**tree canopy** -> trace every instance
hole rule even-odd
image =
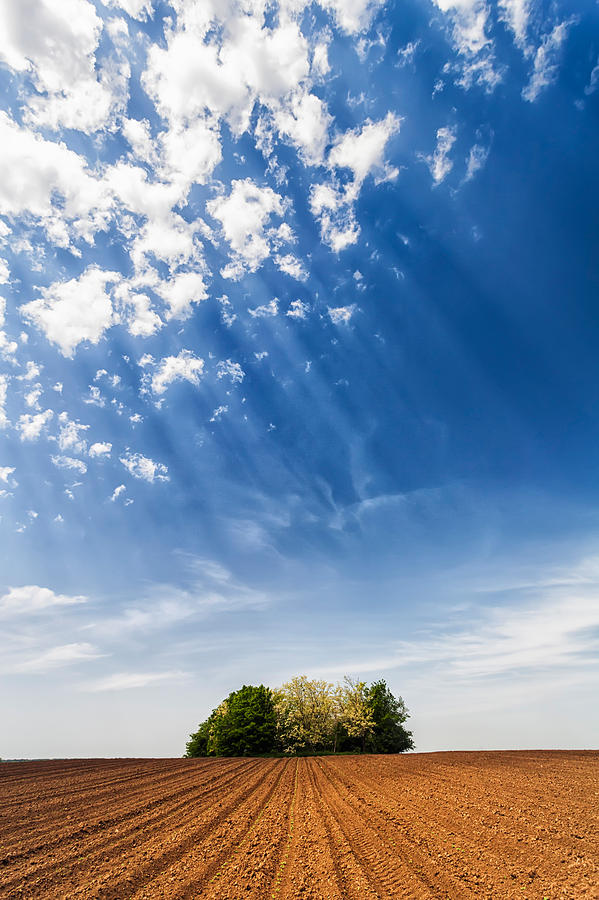
[[[402,698],[394,696],[382,679],[371,684],[346,677],[341,685],[319,680],[311,680],[304,676],[296,676],[276,690],[268,687],[246,685],[230,694],[190,736],[186,746],[186,757],[263,755],[273,753],[361,752],[382,753],[398,753],[414,748],[412,733],[403,726],[409,714]]]

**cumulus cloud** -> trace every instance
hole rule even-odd
[[[308,92],[302,92],[294,95],[289,104],[279,106],[274,113],[274,124],[279,133],[286,138],[298,149],[300,158],[308,165],[316,166],[322,163],[328,140],[329,130],[333,120],[323,100]]]
[[[339,136],[328,157],[328,167],[347,168],[353,173],[354,187],[359,188],[369,174],[375,172],[381,180],[397,177],[397,169],[390,167],[384,158],[385,148],[390,138],[399,131],[400,119],[394,114],[389,112],[383,120],[376,122],[368,121],[356,129],[350,130]]]
[[[106,6],[120,8],[133,18],[144,20],[153,13],[153,0],[106,0]]]
[[[248,312],[252,318],[259,318],[272,317],[278,315],[278,299],[274,298],[269,303],[253,308],[248,308]]]
[[[52,455],[51,460],[56,467],[79,472],[81,474],[85,474],[87,471],[87,467],[85,463],[79,459],[63,455]]]
[[[36,614],[59,607],[78,605],[87,602],[87,597],[80,595],[74,595],[58,594],[48,588],[32,585],[25,585],[20,587],[12,587],[0,599],[0,616],[4,617]]]
[[[58,444],[61,451],[69,450],[75,453],[84,453],[87,447],[87,443],[81,436],[81,432],[85,431],[89,429],[89,425],[84,425],[78,422],[69,420],[67,413],[61,413],[59,417],[61,424],[58,437]]]
[[[299,281],[304,281],[308,278],[308,273],[303,263],[293,254],[277,255],[275,261],[280,271]]]
[[[193,304],[197,304],[208,297],[203,274],[198,272],[182,272],[167,281],[160,284],[155,287],[156,292],[162,297],[167,306],[166,319],[185,319],[191,314]]]
[[[112,448],[112,443],[108,442],[94,442],[89,448],[88,452],[90,457],[94,458],[98,458],[110,456]]]
[[[11,218],[26,214],[40,218],[50,242],[62,247],[69,247],[72,235],[90,239],[96,231],[106,226],[111,199],[105,185],[89,171],[86,160],[60,142],[50,141],[13,121],[7,113],[0,111],[0,166],[3,171],[10,171],[14,176],[0,181],[0,213]],[[56,197],[60,199],[60,208],[55,203]]]
[[[177,356],[169,356],[160,361],[151,379],[151,391],[157,395],[164,394],[168,386],[175,381],[185,380],[197,387],[204,370],[204,360],[195,356],[190,350],[181,350]]]
[[[8,388],[8,376],[0,373],[0,429],[6,428],[9,423],[5,408],[6,404]]]
[[[334,308],[328,307],[328,313],[331,320],[334,324],[348,324],[353,315],[357,309],[356,304],[351,304],[352,305],[338,307]]]
[[[330,151],[327,164],[333,173],[333,180],[328,183],[312,185],[310,200],[311,211],[320,224],[322,238],[335,252],[339,252],[357,241],[360,231],[356,218],[354,206],[365,179],[373,174],[378,181],[391,180],[397,176],[398,170],[387,163],[384,156],[388,141],[399,129],[401,120],[394,114],[389,112],[385,118],[377,122],[367,121],[356,129],[352,129],[339,136]],[[343,186],[335,176],[336,170],[350,170],[353,179]]]
[[[15,471],[15,467],[6,467],[0,466],[0,481],[7,484],[9,478]]]
[[[331,12],[334,16],[339,26],[345,31],[351,34],[355,34],[368,29],[377,10],[384,5],[385,0],[320,0],[320,5]]]
[[[52,410],[48,409],[43,412],[36,414],[24,414],[20,416],[16,427],[20,434],[21,441],[32,441],[38,439],[43,431],[45,431],[54,414]]]
[[[283,217],[287,205],[281,196],[269,187],[259,187],[249,178],[242,180],[233,180],[229,195],[215,198],[207,203],[207,209],[211,216],[220,222],[224,236],[231,248],[231,263],[222,270],[223,277],[238,278],[246,271],[253,272],[271,254],[276,236],[266,230],[272,216]]]
[[[219,362],[217,366],[217,379],[228,378],[233,384],[240,383],[244,380],[245,374],[239,363],[238,363],[229,359]]]
[[[42,297],[28,303],[21,307],[21,313],[44,332],[49,341],[57,345],[64,357],[72,357],[77,346],[86,341],[96,345],[105,332],[114,322],[114,313],[110,293],[107,289],[108,285],[119,281],[121,277],[117,272],[105,271],[92,265],[80,277],[61,282],[56,282],[49,287],[41,289]]]
[[[306,319],[310,307],[303,301],[299,299],[291,301],[291,302],[286,314],[289,317],[299,319]]]
[[[97,71],[95,54],[103,27],[93,4],[87,0],[61,0],[60,4],[48,0],[4,0],[0,5],[0,30],[3,36],[0,52],[0,60],[14,71],[30,74],[38,91],[30,97],[26,107],[26,118],[37,125],[45,125],[56,129],[63,126],[91,133],[104,126],[118,98],[115,92],[115,74],[108,66]]]
[[[119,305],[122,314],[121,318],[125,323],[130,334],[134,336],[148,337],[163,327],[163,323],[160,317],[152,308],[150,297],[145,293],[132,290],[130,284],[124,281],[115,287],[114,295]]]
[[[126,492],[126,488],[124,484],[121,484],[116,487],[109,499],[111,502],[115,502],[122,494]]]
[[[133,477],[152,483],[155,481],[169,481],[168,468],[164,465],[144,456],[140,453],[133,453],[127,452],[124,456],[120,458],[120,461]]]

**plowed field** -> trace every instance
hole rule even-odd
[[[80,760],[10,763],[0,765],[0,898],[83,898],[87,900],[170,900],[259,898],[312,900],[370,900],[385,898],[465,900],[599,898],[599,752],[537,752],[423,753],[397,757],[365,756],[278,760]]]

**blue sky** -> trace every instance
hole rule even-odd
[[[377,0],[228,0],[62,0],[1,0],[0,227],[0,665],[3,756],[180,755],[188,732],[231,690],[246,682],[280,684],[292,675],[384,677],[409,705],[418,749],[598,746],[599,726],[588,714],[598,687],[599,609],[597,220],[599,129],[599,6],[586,4],[472,0],[394,3]]]

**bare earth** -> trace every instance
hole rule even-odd
[[[599,752],[533,751],[417,754],[395,757],[369,756],[279,760],[74,760],[1,764],[0,769],[0,898],[84,898],[88,900],[189,900],[193,898],[279,900],[373,900],[379,898],[471,900],[599,898]]]

